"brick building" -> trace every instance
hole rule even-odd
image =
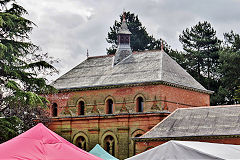
[[[90,57],[53,82],[52,85],[59,90],[59,94],[47,95],[51,105],[49,110],[53,120],[49,128],[66,138],[81,148],[88,151],[93,148],[96,144],[100,144],[104,149],[119,159],[123,159],[131,156],[135,154],[134,143],[131,138],[140,136],[157,124],[172,112],[178,108],[209,106],[211,91],[207,90],[192,77],[187,72],[162,50],[160,51],[148,51],[132,53],[130,46],[130,37],[131,33],[128,29],[124,18],[118,34],[118,48],[115,56],[104,56]]]
[[[135,152],[136,154],[140,153],[164,143],[170,140],[196,141],[217,143],[230,144],[240,145],[240,121],[239,117],[240,113],[240,105],[230,105],[228,106],[214,106],[208,107],[186,108],[181,108],[176,110],[172,113],[170,115],[139,138],[137,137],[133,138],[135,142]]]

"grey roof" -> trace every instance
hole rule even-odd
[[[230,106],[226,106],[204,107],[186,108],[178,109],[171,114],[166,118],[149,131],[143,135],[138,139],[149,138],[167,138],[180,137],[203,136],[213,136],[236,135],[240,135],[240,105],[234,105]]]
[[[117,52],[116,50],[114,61],[114,65],[115,65],[119,63],[126,58],[132,54],[132,52],[129,44],[125,45],[126,46],[129,48],[123,48],[122,50],[121,46],[124,46],[124,44],[120,44],[118,47]]]
[[[126,21],[127,20],[123,19],[121,26],[118,32],[118,34],[126,34],[130,35],[133,33],[130,32],[126,23]]]
[[[209,93],[211,92],[207,90],[199,83],[178,64],[169,56],[163,51],[146,51],[144,52],[134,53],[129,56],[116,65],[113,66],[114,56],[108,56],[90,57],[56,80],[52,84],[55,88],[60,89],[67,89],[82,88],[103,86],[114,85],[135,84],[149,82],[164,82],[181,87],[185,87]]]

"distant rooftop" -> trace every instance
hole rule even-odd
[[[162,121],[149,131],[140,137],[135,140],[154,139],[175,138],[179,137],[204,136],[213,136],[236,135],[240,135],[240,105],[230,105],[228,106],[203,107],[189,108],[183,108],[175,110],[175,111]]]
[[[172,85],[202,92],[210,94],[212,92],[206,89],[198,82],[168,55],[163,51],[158,50],[154,51],[147,51],[134,53],[124,59],[116,65],[113,65],[114,60],[114,56],[104,56],[90,57],[53,82],[52,85],[59,90],[68,89],[86,88],[106,86],[112,86],[132,84],[151,83],[162,83]]]

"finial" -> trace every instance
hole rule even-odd
[[[164,51],[164,45],[162,40],[161,43],[161,51]]]
[[[89,57],[89,53],[87,48],[87,59]]]
[[[121,21],[126,21],[126,13],[124,8],[123,10],[123,20]]]

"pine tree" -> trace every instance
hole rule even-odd
[[[203,84],[206,88],[210,89],[214,89],[215,88],[211,88],[211,84],[214,79],[219,76],[218,75],[216,69],[218,67],[219,53],[220,46],[221,42],[216,36],[216,32],[211,26],[211,24],[205,21],[206,22],[200,22],[196,25],[183,31],[182,35],[179,36],[179,39],[182,44],[184,49],[186,53],[186,58],[188,66],[187,70],[191,73],[193,77]]]
[[[138,15],[133,14],[135,13],[125,12],[125,18],[129,29],[132,34],[131,37],[131,47],[133,51],[140,51],[157,49],[161,49],[161,45],[163,44],[164,46],[164,50],[168,52],[172,51],[169,45],[164,40],[160,39],[156,39],[152,36],[150,36],[146,30],[146,27],[143,26],[138,17]],[[117,33],[120,28],[123,17],[123,15],[120,15],[120,21],[116,21],[115,19],[114,25],[111,27],[110,28],[110,32],[108,32],[107,42],[111,44],[113,45],[111,47],[107,49],[107,53],[110,54],[115,54],[117,47]]]

